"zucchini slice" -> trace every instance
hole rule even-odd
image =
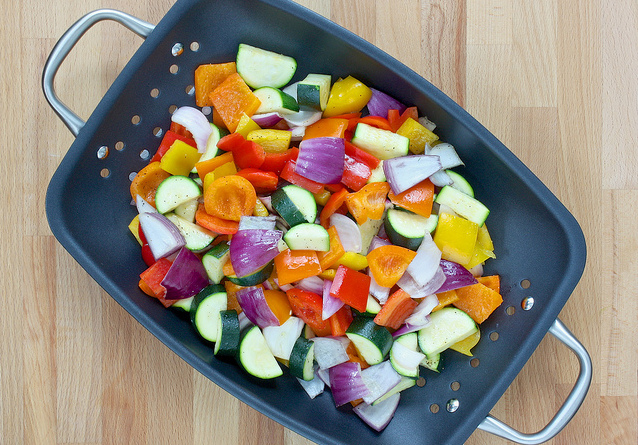
[[[479,225],[479,227],[483,225],[490,212],[488,208],[476,199],[450,186],[444,186],[438,194],[435,200],[437,203],[448,206],[459,215]]]
[[[425,357],[422,353],[418,351],[418,337],[416,332],[402,335],[395,339],[390,352],[390,363],[399,374],[406,377],[415,378],[419,378],[419,365]]]
[[[211,342],[216,342],[219,331],[219,312],[227,309],[227,294],[223,286],[217,285],[209,285],[200,291],[195,297],[192,303],[190,312],[191,318],[191,322],[201,337]]]
[[[466,313],[459,309],[451,307],[446,307],[434,312],[430,316],[431,323],[418,331],[418,341],[420,349],[428,358],[432,358],[439,353],[476,332],[478,327],[472,318]]]
[[[202,262],[210,281],[216,284],[220,284],[224,276],[223,267],[230,255],[229,252],[229,244],[226,242],[221,242],[209,250],[202,258]]]
[[[304,223],[296,225],[286,232],[283,238],[286,243],[291,250],[304,250],[329,251],[330,247],[329,233],[325,228],[320,225],[312,223]]]
[[[427,356],[422,360],[421,365],[427,369],[431,370],[435,372],[439,373],[441,369],[441,353],[432,354],[432,358]]]
[[[469,183],[463,176],[456,172],[452,170],[444,170],[453,182],[450,186],[474,198],[474,191],[472,187]]]
[[[209,247],[215,238],[216,235],[208,230],[198,225],[188,221],[173,213],[169,213],[165,215],[178,229],[184,237],[186,243],[185,247],[195,252],[199,252]]]
[[[201,191],[197,183],[192,179],[186,176],[175,175],[167,178],[158,185],[155,198],[157,212],[164,214],[173,210],[181,204],[200,197]]]
[[[249,374],[262,379],[271,379],[282,375],[283,372],[274,356],[270,350],[262,333],[258,326],[251,326],[243,335],[240,341],[239,352],[239,361],[241,365]]]
[[[358,316],[352,322],[346,332],[346,336],[353,342],[357,350],[361,356],[368,364],[373,365],[381,363],[390,350],[393,340],[392,336],[386,327],[377,325],[372,318],[364,316]]]
[[[240,329],[238,317],[236,310],[223,310],[219,312],[219,319],[217,340],[214,349],[214,355],[225,356],[235,356],[239,350],[240,336]]]
[[[296,341],[291,352],[289,362],[290,371],[292,375],[303,380],[308,381],[312,380],[314,377],[314,369],[313,365],[314,361],[314,342],[307,339],[302,336],[300,336]]]
[[[261,102],[261,104],[257,110],[256,114],[275,112],[282,114],[292,114],[299,111],[299,106],[294,97],[276,88],[268,87],[262,87],[255,90],[253,93]]]
[[[281,88],[290,82],[296,71],[297,67],[297,63],[294,58],[266,50],[243,43],[239,45],[236,60],[236,69],[243,79],[251,88],[255,89],[266,86],[277,88]]]
[[[253,286],[262,283],[268,279],[272,273],[274,268],[274,261],[270,261],[270,262],[261,268],[251,274],[242,277],[230,276],[226,277],[233,283],[244,287]]]
[[[416,251],[420,245],[426,232],[432,233],[436,227],[438,220],[438,215],[432,215],[427,218],[404,210],[394,209],[389,209],[384,223],[384,227],[389,239],[393,244]]]
[[[351,142],[358,147],[375,156],[379,159],[384,160],[407,155],[409,151],[410,140],[406,137],[390,131],[377,128],[363,123],[359,123],[356,128]]]
[[[291,184],[283,187],[274,192],[271,196],[271,203],[273,208],[286,222],[291,227],[303,223],[314,223],[317,217],[317,205],[314,196],[308,191],[296,185]]]
[[[323,74],[308,74],[304,80],[297,83],[297,100],[300,105],[308,106],[321,111],[325,110],[328,101],[331,85],[331,76]]]

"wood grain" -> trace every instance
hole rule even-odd
[[[595,366],[592,387],[580,411],[551,444],[638,444],[638,288],[636,252],[638,248],[638,129],[637,72],[638,6],[635,1],[567,0],[301,0],[297,1],[362,36],[417,71],[468,110],[531,168],[573,213],[583,228],[588,246],[588,262],[582,279],[560,316],[590,352]],[[81,15],[95,8],[117,8],[156,24],[172,5],[171,0],[50,0],[45,6],[38,0],[3,3],[0,31],[0,84],[2,159],[0,163],[1,198],[0,281],[4,302],[0,325],[0,444],[275,444],[298,445],[312,443],[236,400],[184,363],[129,316],[86,274],[50,234],[44,211],[45,188],[73,138],[45,102],[40,85],[42,67],[57,38]],[[577,375],[578,363],[556,340],[547,337],[491,413],[526,433],[542,428],[566,397]],[[63,65],[55,81],[58,95],[85,119],[142,41],[114,23],[101,23],[87,33]],[[475,445],[507,443],[479,430],[466,443]]]

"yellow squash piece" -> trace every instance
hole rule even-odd
[[[439,218],[435,234],[433,238],[435,243],[442,252],[442,258],[466,266],[472,258],[476,243],[478,230],[479,226],[475,223],[464,218],[446,213],[442,213]]]
[[[323,117],[331,117],[349,113],[357,112],[361,111],[368,102],[372,96],[372,90],[351,75],[346,78],[339,80],[332,85],[327,105],[323,113]]]
[[[410,140],[409,149],[413,154],[423,154],[425,149],[426,144],[431,144],[439,139],[439,137],[428,129],[412,118],[408,118],[395,133],[406,137]]]
[[[196,148],[180,140],[176,140],[160,160],[160,167],[165,171],[173,175],[188,176],[195,165],[200,159],[201,155]]]

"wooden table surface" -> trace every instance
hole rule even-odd
[[[475,116],[534,171],[578,219],[587,238],[588,258],[584,275],[560,316],[590,352],[594,365],[593,383],[583,406],[568,426],[550,444],[637,444],[637,436],[638,228],[638,107],[638,5],[635,1],[569,0],[298,0],[305,5],[367,39],[423,75]],[[2,160],[0,164],[2,248],[0,283],[4,305],[0,319],[0,444],[95,444],[110,443],[163,444],[189,443],[302,445],[310,442],[237,401],[191,368],[145,330],[86,274],[52,236],[44,213],[46,186],[73,138],[44,100],[40,84],[43,65],[56,40],[81,15],[96,8],[117,8],[156,24],[173,3],[169,0],[48,0],[24,0],[17,2],[3,1],[0,30],[0,59]],[[554,339],[547,337],[491,413],[524,432],[534,432],[546,424],[570,390],[579,369],[575,358]],[[98,24],[86,34],[59,71],[56,84],[60,98],[85,119],[142,41],[112,22]],[[479,430],[468,439],[468,444],[507,443]]]

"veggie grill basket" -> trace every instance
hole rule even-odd
[[[287,0],[179,0],[156,27],[115,10],[98,10],[84,16],[61,37],[46,63],[42,80],[46,98],[76,138],[52,178],[47,192],[46,209],[51,231],[82,267],[125,309],[162,342],[209,379],[255,409],[319,444],[373,443],[378,444],[462,444],[477,427],[518,442],[541,443],[558,433],[578,410],[591,381],[591,364],[587,351],[556,318],[583,273],[586,249],[583,234],[577,222],[554,195],[497,139],[453,101],[413,71],[374,46],[319,15]],[[481,327],[482,337],[471,358],[451,351],[443,353],[444,370],[439,374],[422,369],[426,383],[403,392],[393,421],[379,434],[364,424],[347,405],[336,410],[332,396],[327,392],[311,400],[290,373],[272,381],[258,381],[239,369],[237,363],[215,359],[212,348],[200,339],[190,324],[138,289],[139,274],[145,269],[137,243],[126,228],[137,212],[128,193],[132,176],[147,163],[170,124],[170,107],[194,104],[193,73],[198,64],[232,61],[241,42],[295,57],[299,63],[294,82],[309,73],[331,73],[333,80],[349,74],[417,108],[436,124],[441,139],[454,145],[467,166],[461,172],[475,188],[476,195],[491,211],[489,226],[498,257],[486,264],[486,273],[500,273],[504,302]],[[548,331],[560,338],[579,357],[581,372],[571,394],[548,426],[536,434],[519,433],[488,414]],[[146,39],[85,123],[58,99],[52,86],[56,71],[72,47],[92,24],[105,19],[117,21]]]

